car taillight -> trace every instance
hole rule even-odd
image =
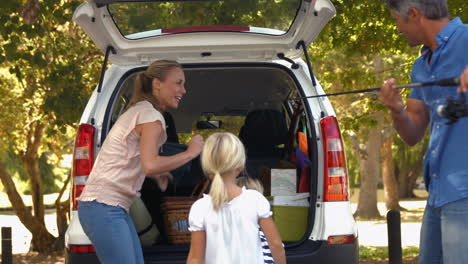
[[[78,201],[76,200],[81,194],[84,188],[87,179],[91,171],[93,165],[94,159],[94,146],[95,130],[94,126],[87,124],[81,124],[78,129],[78,132],[76,137],[74,150],[73,161],[73,165],[72,176],[73,180],[72,201],[73,205],[71,210],[77,210]]]
[[[353,235],[339,235],[337,236],[329,236],[327,240],[327,244],[350,244],[354,242],[355,238],[355,236]]]
[[[320,122],[323,142],[324,158],[324,201],[348,201],[348,181],[347,172],[344,149],[339,127],[336,118],[333,116],[323,118]]]
[[[89,245],[69,245],[68,250],[71,253],[95,253],[96,251],[94,247],[95,246]]]

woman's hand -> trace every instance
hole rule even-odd
[[[170,173],[169,172],[161,174],[152,176],[150,177],[155,180],[157,182],[158,186],[162,192],[165,192],[167,189],[169,181],[172,181],[173,177],[174,176]]]
[[[187,152],[191,154],[193,158],[197,157],[201,152],[203,148],[204,142],[203,138],[202,136],[197,134],[193,136],[188,144]]]

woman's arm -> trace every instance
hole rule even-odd
[[[170,181],[172,181],[173,177],[173,175],[169,172],[167,172],[167,173],[151,175],[146,175],[146,177],[148,177],[156,181],[161,191],[165,192],[167,188]]]
[[[189,254],[187,260],[186,264],[200,264],[204,263],[205,254],[206,242],[206,232],[204,231],[193,231],[195,232],[191,232],[191,242]]]
[[[145,175],[152,175],[165,173],[177,168],[198,156],[202,150],[203,144],[203,138],[199,135],[193,136],[186,151],[172,156],[159,156],[159,148],[161,136],[165,132],[162,127],[162,124],[159,120],[154,122],[140,124],[135,128],[140,137],[139,149],[144,170]]]
[[[286,264],[286,260],[285,251],[282,242],[282,240],[277,230],[274,222],[271,216],[267,218],[260,218],[259,224],[266,237],[274,260],[276,264]]]

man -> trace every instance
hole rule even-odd
[[[468,219],[468,117],[461,118],[453,124],[446,124],[449,120],[439,116],[437,112],[438,107],[447,103],[446,97],[450,96],[459,99],[462,92],[468,92],[468,25],[462,23],[458,17],[450,21],[446,0],[387,0],[387,4],[399,30],[406,38],[410,46],[423,45],[420,56],[414,63],[411,77],[413,82],[425,82],[460,76],[461,84],[447,87],[436,86],[413,89],[405,107],[394,79],[386,80],[380,90],[380,101],[390,109],[394,125],[402,139],[409,145],[414,145],[422,139],[428,126],[430,130],[430,142],[424,159],[424,177],[429,196],[424,214],[421,232],[419,263],[439,263],[450,264],[468,263],[468,244],[466,240],[468,233],[466,226]]]

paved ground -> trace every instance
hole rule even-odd
[[[421,218],[426,202],[419,200],[417,201],[404,201],[400,202],[400,205],[409,210],[405,212],[401,212],[401,218],[402,247],[413,246],[419,246],[419,237],[421,226],[420,218]],[[383,219],[379,221],[358,221],[359,241],[360,245],[379,246],[388,246],[387,225],[386,220]],[[379,203],[378,206],[382,216],[386,215],[385,203]],[[353,212],[357,206],[357,204],[352,203]]]
[[[32,236],[30,232],[26,228],[18,219],[18,217],[12,212],[0,211],[0,226],[8,226],[12,227],[12,248],[13,254],[21,253],[25,253],[29,251],[30,243]],[[58,234],[56,223],[56,218],[55,209],[47,209],[46,212],[45,220],[47,228],[54,236],[57,236]],[[0,251],[1,254],[1,248]]]

